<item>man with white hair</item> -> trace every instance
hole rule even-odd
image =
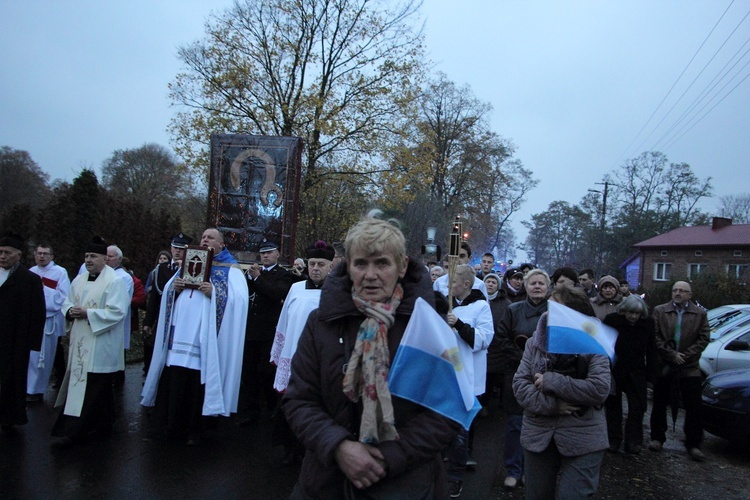
[[[132,302],[134,290],[134,282],[131,276],[122,266],[123,252],[118,246],[114,245],[107,246],[107,253],[106,257],[107,265],[113,268],[117,276],[121,278],[126,288],[127,292]],[[130,349],[131,314],[128,314],[123,320],[125,328],[125,337],[124,342],[125,350]]]

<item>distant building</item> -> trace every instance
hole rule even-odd
[[[745,283],[750,275],[750,224],[741,224],[733,225],[731,219],[714,217],[711,225],[684,227],[676,229],[633,245],[637,252],[633,254],[620,265],[633,289],[640,287],[648,288],[660,283],[667,282],[676,278],[694,278],[700,273],[709,272],[715,274],[723,273],[736,278]]]

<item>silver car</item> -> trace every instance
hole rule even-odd
[[[720,336],[711,340],[701,356],[699,364],[704,376],[709,376],[721,371],[745,368],[750,368],[750,315],[737,322]]]

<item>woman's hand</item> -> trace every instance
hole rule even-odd
[[[543,389],[543,374],[541,373],[536,373],[534,376],[534,385],[538,390],[542,391]]]
[[[361,489],[371,486],[386,476],[386,465],[384,457],[379,449],[373,446],[361,443],[357,441],[345,440],[336,449],[335,456],[338,466],[356,488]]]
[[[561,399],[557,399],[557,410],[559,415],[570,415],[580,411],[583,407],[576,405],[574,405],[566,401]]]

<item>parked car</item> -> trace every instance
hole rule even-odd
[[[736,442],[745,447],[750,447],[750,369],[721,371],[709,377],[704,381],[702,390],[703,412],[703,426],[706,431],[714,435]]]
[[[750,318],[750,304],[735,304],[731,305],[725,305],[712,309],[707,312],[708,320],[711,331],[711,339],[717,338],[732,330],[736,323]]]
[[[744,319],[734,324],[731,330],[717,338],[711,340],[702,354],[699,363],[701,371],[705,377],[721,371],[744,368],[750,368],[750,315]]]

